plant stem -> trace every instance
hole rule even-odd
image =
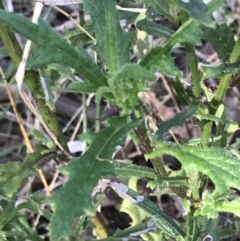
[[[34,97],[40,112],[42,116],[44,121],[48,127],[54,134],[63,148],[68,151],[68,147],[65,141],[54,112],[52,112],[46,104],[38,72],[31,70],[26,72],[24,81],[32,93]],[[14,34],[8,26],[0,23],[0,36],[7,50],[9,55],[16,66],[18,67],[21,61],[22,55],[22,50]],[[0,9],[4,9],[2,1],[0,1]]]
[[[236,42],[230,57],[230,61],[233,63],[236,63],[240,55],[240,37],[238,37],[238,40]]]
[[[210,114],[212,114],[214,115],[222,101],[225,96],[226,93],[230,83],[232,74],[227,74],[220,79],[220,83],[215,96],[212,100],[210,104]]]
[[[141,127],[139,127],[134,131],[135,133],[135,134],[138,138],[145,149],[147,153],[149,153],[153,152],[153,148],[151,145],[150,139],[146,135]],[[160,158],[154,158],[150,160],[157,174],[162,177],[167,177],[168,175],[162,162]],[[170,189],[177,195],[182,199],[186,197],[186,193],[180,188],[171,186]]]
[[[195,54],[194,46],[191,44],[185,44],[189,66],[191,74],[193,84],[193,88],[192,88],[194,96],[197,97],[199,97],[201,93],[202,90],[201,89],[200,82],[202,77],[202,73],[198,70],[198,63],[197,58]],[[188,16],[186,12],[185,11],[181,11],[181,19],[182,23],[184,23],[188,20]]]

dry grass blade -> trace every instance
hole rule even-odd
[[[12,106],[18,122],[26,144],[28,152],[33,153],[34,151],[34,150],[31,143],[29,139],[26,131],[24,127],[22,119],[19,114],[17,110],[15,102],[13,98],[10,90],[9,87],[8,83],[6,79],[3,71],[1,67],[0,68],[0,73],[3,79],[4,83],[6,87],[7,93],[8,95]],[[47,195],[51,195],[50,190],[45,177],[41,169],[38,169],[38,172],[41,180],[45,188]]]

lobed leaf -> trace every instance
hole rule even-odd
[[[158,125],[158,129],[156,133],[154,134],[153,139],[153,144],[155,144],[160,141],[163,141],[164,137],[165,134],[173,127],[180,127],[191,117],[195,114],[198,109],[198,105],[192,105],[188,110],[184,112],[178,113],[172,118],[163,122]]]
[[[101,56],[102,60],[106,62],[110,74],[116,73],[124,64],[129,63],[129,52],[131,44],[136,33],[126,33],[121,29],[116,8],[115,1],[109,0],[85,0],[84,3],[86,10],[90,15],[92,20],[93,20],[95,32],[97,40],[96,51]]]
[[[0,185],[5,191],[8,196],[11,196],[14,192],[18,190],[22,181],[29,176],[34,175],[35,173],[34,165],[38,163],[40,159],[44,157],[41,152],[33,152],[35,153],[30,153],[26,156],[22,162],[8,162],[5,164],[0,164]]]
[[[206,4],[201,0],[189,0],[187,1],[179,0],[178,3],[180,7],[181,8],[188,12],[190,16],[194,19],[207,26],[211,26],[213,24],[213,20],[211,18],[208,14],[208,8]]]
[[[155,149],[152,154],[147,154],[146,158],[150,159],[160,155],[165,154],[171,155],[177,158],[181,162],[183,167],[187,172],[193,170],[197,170],[205,174],[214,182],[215,186],[215,192],[223,193],[230,188],[239,188],[240,183],[239,178],[240,165],[240,161],[232,158],[224,154],[224,149],[218,148],[202,147],[198,146],[178,145],[173,144],[161,143]]]
[[[68,180],[64,186],[47,201],[53,206],[55,212],[52,217],[51,222],[49,227],[50,231],[50,236],[52,240],[57,240],[63,236],[68,236],[71,232],[71,225],[76,217],[78,217],[84,214],[94,215],[94,209],[92,204],[91,195],[93,189],[97,183],[102,177],[115,174],[114,166],[109,161],[103,161],[104,159],[108,160],[111,159],[112,151],[115,146],[123,144],[125,140],[126,134],[140,123],[140,121],[136,121],[129,123],[126,122],[125,118],[121,117],[109,120],[109,124],[110,126],[101,132],[95,135],[95,138],[89,148],[81,157],[73,158],[69,164],[61,169],[68,176]]]
[[[63,64],[73,68],[83,77],[93,83],[98,83],[100,86],[106,84],[107,80],[101,71],[93,61],[86,51],[82,48],[77,51],[57,34],[47,23],[40,19],[38,25],[33,23],[26,18],[15,13],[11,13],[0,10],[0,21],[8,25],[15,31],[26,37],[37,45],[37,53],[28,66],[28,68],[38,68],[44,65],[55,63]]]
[[[234,34],[233,33],[227,24],[220,24],[222,25],[217,25],[215,29],[206,27],[203,30],[202,38],[207,41],[211,43],[213,47],[216,51],[218,54],[220,59],[225,62],[228,62],[233,49],[235,44],[234,38]]]
[[[185,43],[200,44],[200,31],[199,24],[194,20],[189,20],[181,26],[172,36],[166,43],[164,46],[153,48],[139,64],[149,69],[154,71],[158,71],[166,74],[173,75],[181,77],[181,73],[180,72],[174,64],[171,56],[170,53],[173,47],[181,43]]]

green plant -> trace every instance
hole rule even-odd
[[[240,166],[238,148],[227,145],[227,138],[238,128],[238,124],[226,118],[226,108],[222,102],[233,76],[239,74],[239,40],[235,41],[233,33],[227,24],[219,24],[212,18],[212,13],[224,4],[221,0],[212,0],[207,6],[200,0],[179,1],[175,0],[147,0],[137,3],[128,3],[131,1],[120,1],[121,5],[148,9],[146,13],[137,14],[133,13],[126,18],[129,23],[135,23],[137,28],[150,35],[167,38],[163,45],[151,47],[147,41],[143,41],[140,31],[127,32],[122,29],[119,23],[122,13],[117,11],[115,0],[84,0],[84,7],[91,17],[88,27],[90,32],[94,33],[97,41],[96,46],[79,31],[79,43],[75,46],[67,42],[41,19],[38,24],[34,24],[24,17],[14,13],[10,13],[0,10],[0,35],[13,62],[18,66],[21,58],[21,51],[12,31],[16,32],[31,40],[35,45],[35,51],[27,66],[26,83],[35,96],[36,101],[44,120],[66,149],[66,144],[60,131],[54,113],[44,97],[43,90],[36,85],[39,81],[39,73],[50,78],[52,69],[65,68],[63,72],[59,71],[60,75],[65,74],[72,82],[64,91],[84,93],[95,93],[99,112],[99,104],[102,98],[110,105],[118,106],[121,110],[121,116],[112,118],[105,122],[105,130],[99,131],[99,122],[97,122],[96,133],[85,133],[83,137],[89,145],[85,153],[70,160],[59,169],[68,177],[67,182],[49,198],[40,199],[35,196],[16,207],[13,203],[16,199],[16,192],[22,180],[33,173],[39,160],[54,148],[54,144],[48,145],[44,142],[45,149],[28,155],[23,162],[1,165],[0,174],[0,183],[1,187],[0,204],[4,210],[0,213],[1,240],[22,240],[26,238],[33,240],[44,240],[34,233],[18,211],[27,208],[50,219],[50,240],[81,240],[79,234],[83,233],[84,221],[87,216],[95,216],[96,209],[93,204],[91,194],[100,179],[111,177],[127,178],[138,177],[151,179],[151,188],[159,186],[168,193],[177,195],[181,198],[185,211],[185,224],[180,226],[146,197],[139,195],[127,186],[110,182],[100,185],[97,190],[101,191],[104,185],[112,187],[120,197],[129,201],[128,205],[134,205],[132,216],[143,211],[140,216],[144,221],[138,220],[137,225],[126,230],[118,231],[111,237],[104,238],[101,240],[122,240],[127,237],[131,240],[139,240],[130,234],[143,230],[148,232],[158,230],[158,235],[151,238],[140,233],[145,240],[205,240],[205,238],[218,241],[221,237],[218,228],[218,212],[231,212],[240,217],[240,198],[230,201],[229,197],[240,184],[239,178]],[[147,81],[156,81],[155,72],[171,76],[173,86],[180,100],[189,109],[161,123],[153,136],[144,124],[146,114],[140,100],[142,92],[148,90]],[[112,159],[113,148],[118,145],[123,145],[128,133],[143,145],[146,151],[145,157],[152,162],[154,169],[150,169]],[[165,135],[172,127],[181,126],[193,115],[197,118],[202,131],[200,138],[183,143],[170,144],[165,141]],[[170,51],[177,46],[185,46],[192,79],[192,86],[186,89],[181,81],[182,73],[174,64]],[[212,43],[222,63],[216,66],[207,63],[198,65],[194,47],[201,44],[202,39]],[[169,175],[159,156],[166,153],[177,158],[182,164],[181,172]],[[204,78],[220,77],[220,83],[215,94],[210,93],[203,85]],[[157,19],[164,15],[175,27],[176,31],[154,22],[152,16]],[[98,64],[96,64],[84,48],[85,44],[91,44],[91,48],[98,54]],[[49,203],[53,209],[53,214],[38,208],[36,203]],[[205,189],[209,177],[216,187],[212,193]],[[85,81],[78,83],[70,70],[71,68]],[[133,48],[136,60],[130,62],[130,54]],[[8,181],[14,177],[12,184]],[[45,116],[49,112],[50,119]],[[207,98],[203,103],[202,97]],[[216,127],[213,132],[213,123]],[[20,170],[25,170],[18,175]],[[149,225],[149,220],[154,221]]]

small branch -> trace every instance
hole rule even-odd
[[[199,71],[198,67],[198,63],[197,58],[195,52],[194,46],[191,44],[185,44],[189,66],[191,74],[193,85],[192,89],[195,97],[199,97],[202,91],[200,83],[202,77],[202,73]],[[184,23],[188,20],[188,16],[186,12],[182,11],[181,12],[181,19],[182,23]]]
[[[150,139],[147,137],[143,130],[139,127],[134,131],[135,133],[135,134],[138,138],[145,149],[147,153],[149,153],[153,152],[153,148],[151,145]],[[167,177],[168,175],[162,162],[160,158],[153,158],[151,161],[152,164],[157,174],[162,177]],[[177,195],[182,199],[186,197],[186,193],[180,188],[171,186],[170,189]]]

